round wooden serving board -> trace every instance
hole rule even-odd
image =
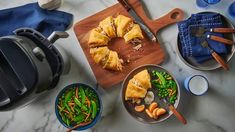
[[[92,58],[89,52],[88,39],[90,30],[98,26],[99,22],[109,16],[115,17],[120,14],[131,17],[119,3],[106,9],[87,18],[86,18],[75,24],[74,31],[81,46],[93,71],[98,83],[104,88],[109,88],[121,82],[125,78],[127,74],[135,68],[141,65],[146,64],[160,64],[164,59],[165,54],[158,41],[154,43],[150,41],[144,33],[145,38],[143,41],[142,48],[138,51],[134,50],[132,44],[126,44],[123,38],[116,38],[110,41],[108,47],[112,50],[114,50],[118,52],[119,57],[125,61],[129,60],[131,62],[122,64],[124,67],[122,71],[118,72],[119,71],[114,71],[103,69],[101,65],[95,63]],[[146,15],[139,0],[128,0],[128,2],[142,19],[145,23],[152,31],[152,32],[157,33],[161,29],[169,25],[177,22],[183,19],[184,15],[183,11],[177,8],[173,10],[164,16],[156,20],[150,20]]]

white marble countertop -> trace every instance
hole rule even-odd
[[[120,84],[106,91],[100,90],[104,104],[104,116],[100,122],[91,130],[95,132],[145,132],[199,132],[234,132],[234,128],[235,116],[234,112],[235,106],[235,89],[234,85],[235,79],[235,60],[234,56],[229,64],[231,68],[230,72],[226,72],[221,69],[213,71],[209,71],[203,72],[192,69],[183,63],[176,54],[177,30],[176,24],[166,28],[157,35],[160,41],[167,54],[167,57],[162,66],[172,72],[180,83],[182,91],[182,95],[178,110],[184,115],[188,122],[188,124],[184,126],[173,116],[168,120],[162,123],[150,125],[143,124],[133,119],[125,110],[121,103],[120,94],[121,85]],[[83,82],[95,86],[96,82],[94,76],[84,55],[79,45],[72,28],[67,31],[71,36],[67,39],[59,39],[56,43],[64,48],[69,53],[71,60],[71,71],[66,75],[61,77],[60,81],[56,88],[40,98],[35,102],[22,109],[6,112],[0,112],[0,132],[62,132],[66,130],[59,122],[56,117],[54,111],[54,104],[55,98],[59,91],[65,86],[74,82]],[[60,9],[61,10],[72,13],[74,16],[74,23],[116,3],[116,0],[64,0],[64,3]],[[142,0],[148,10],[151,18],[158,18],[172,9],[176,7],[183,9],[185,12],[187,17],[192,13],[203,11],[202,9],[198,9],[195,4],[195,0],[173,0]],[[188,94],[183,88],[182,82],[186,76],[200,74],[204,75],[209,79],[210,87],[206,95],[198,97]],[[0,9],[4,9],[21,5],[31,2],[36,2],[36,0],[0,0]],[[226,15],[228,6],[233,0],[222,0],[222,2],[208,9],[216,12],[217,11]],[[235,19],[233,21],[235,24]]]

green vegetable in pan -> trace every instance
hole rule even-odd
[[[100,109],[99,108],[98,97],[94,91],[88,88],[80,86],[81,87],[71,88],[66,91],[62,95],[59,99],[58,107],[59,111],[59,115],[61,116],[63,122],[69,126],[71,127],[84,123],[91,122],[96,116]]]
[[[155,80],[152,80],[152,84],[158,89],[158,96],[161,98],[168,98],[169,102],[169,103],[174,104],[176,99],[177,99],[177,85],[175,81],[173,79],[168,73],[164,72],[159,72],[154,70],[153,72],[152,70],[152,76],[155,77]]]

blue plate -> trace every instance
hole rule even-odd
[[[69,128],[69,129],[73,127],[72,125],[72,127],[67,125],[65,122],[63,122],[62,118],[59,113],[59,108],[58,110],[57,104],[59,103],[59,99],[63,94],[65,91],[69,89],[78,87],[79,88],[81,86],[85,87],[94,91],[96,94],[98,98],[99,106],[99,110],[96,116],[91,123],[85,126],[82,126],[74,130],[80,131],[88,129],[92,127],[100,120],[101,116],[101,115],[103,108],[102,104],[101,99],[97,91],[91,87],[85,84],[79,83],[74,83],[76,84],[72,84],[67,86],[60,91],[56,98],[55,105],[55,111],[57,118],[60,122],[61,124],[67,128]]]

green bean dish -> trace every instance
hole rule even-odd
[[[152,84],[158,89],[158,96],[161,98],[167,98],[170,104],[174,104],[177,98],[177,85],[173,78],[168,73],[164,72],[158,72],[160,71],[153,70],[152,72],[152,76],[156,79],[152,80]]]
[[[71,88],[65,91],[59,99],[59,102],[57,106],[59,110],[59,114],[61,117],[64,123],[68,125],[66,126],[72,127],[77,125],[88,124],[94,119],[99,112],[100,109],[98,97],[94,91],[84,86],[78,86],[80,87]]]

